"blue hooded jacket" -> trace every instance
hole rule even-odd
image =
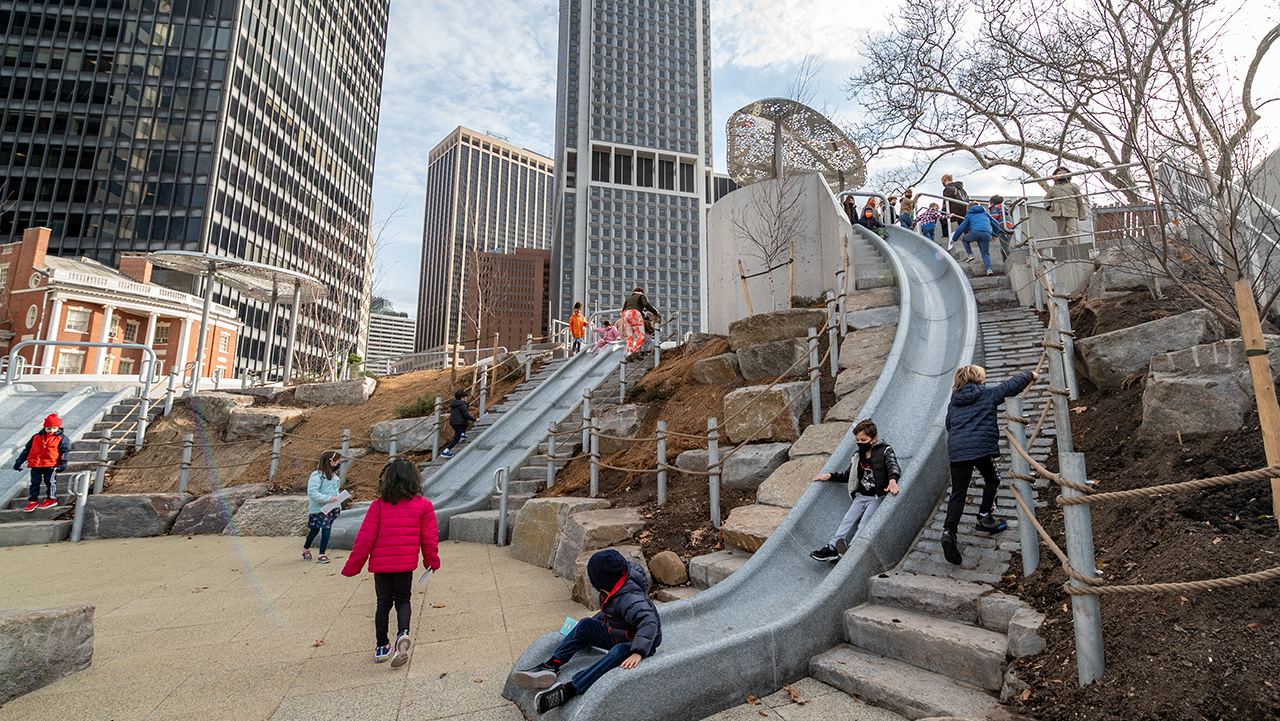
[[[976,205],[969,208],[963,221],[953,234],[953,240],[959,240],[968,232],[983,232],[994,235],[998,232],[999,226],[987,209],[980,205]]]
[[[975,383],[967,384],[953,392],[946,416],[948,455],[951,462],[967,461],[999,454],[999,433],[997,421],[997,408],[1006,397],[1019,393],[1033,381],[1032,371],[1025,371],[1004,382],[993,387]]]

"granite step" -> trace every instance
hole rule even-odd
[[[0,547],[5,547],[56,543],[66,540],[71,530],[72,520],[66,520],[58,521],[50,520],[42,521],[25,521],[0,523]]]
[[[856,647],[879,654],[992,691],[999,691],[1003,684],[1008,642],[1006,635],[936,616],[871,604],[865,604],[844,613],[846,639]]]
[[[847,693],[869,704],[895,712],[911,719],[939,717],[984,719],[986,710],[997,703],[996,697],[973,685],[850,645],[841,645],[812,658],[809,665],[809,676]]]

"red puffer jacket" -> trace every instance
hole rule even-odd
[[[440,567],[437,526],[433,505],[425,498],[420,496],[393,504],[377,499],[370,506],[353,545],[353,549],[342,571],[343,576],[353,576],[360,573],[367,559],[369,563],[369,571],[375,573],[389,573],[411,571],[417,569],[418,553],[420,547],[424,566],[437,571]]]

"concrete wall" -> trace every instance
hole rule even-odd
[[[758,252],[735,225],[735,218],[745,222],[756,222],[766,197],[778,193],[777,180],[770,180],[742,188],[722,198],[712,206],[708,221],[708,246],[706,276],[708,295],[706,314],[708,333],[727,334],[730,322],[749,316],[738,265],[740,259],[747,275],[760,272],[766,267]],[[795,243],[794,282],[793,295],[814,297],[836,288],[836,271],[843,267],[845,239],[852,235],[852,228],[822,177],[815,175],[788,178],[785,193],[799,193],[797,207],[801,231]],[[746,281],[753,312],[758,313],[775,310],[770,296],[768,276],[762,275]],[[773,271],[777,310],[789,307],[788,270],[785,266]],[[786,252],[774,265],[786,262]]]

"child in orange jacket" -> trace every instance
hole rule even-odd
[[[61,431],[62,421],[55,413],[45,418],[43,430],[32,437],[16,460],[13,467],[15,471],[20,471],[24,462],[29,466],[31,473],[31,482],[29,492],[29,502],[23,511],[31,512],[39,508],[44,509],[57,505],[55,472],[65,472],[69,450],[69,442]],[[43,502],[38,502],[41,484],[47,487],[47,499]]]
[[[582,304],[579,302],[574,305],[573,313],[569,320],[569,325],[572,338],[572,344],[571,353],[575,354],[580,351],[588,322],[582,311]]]

